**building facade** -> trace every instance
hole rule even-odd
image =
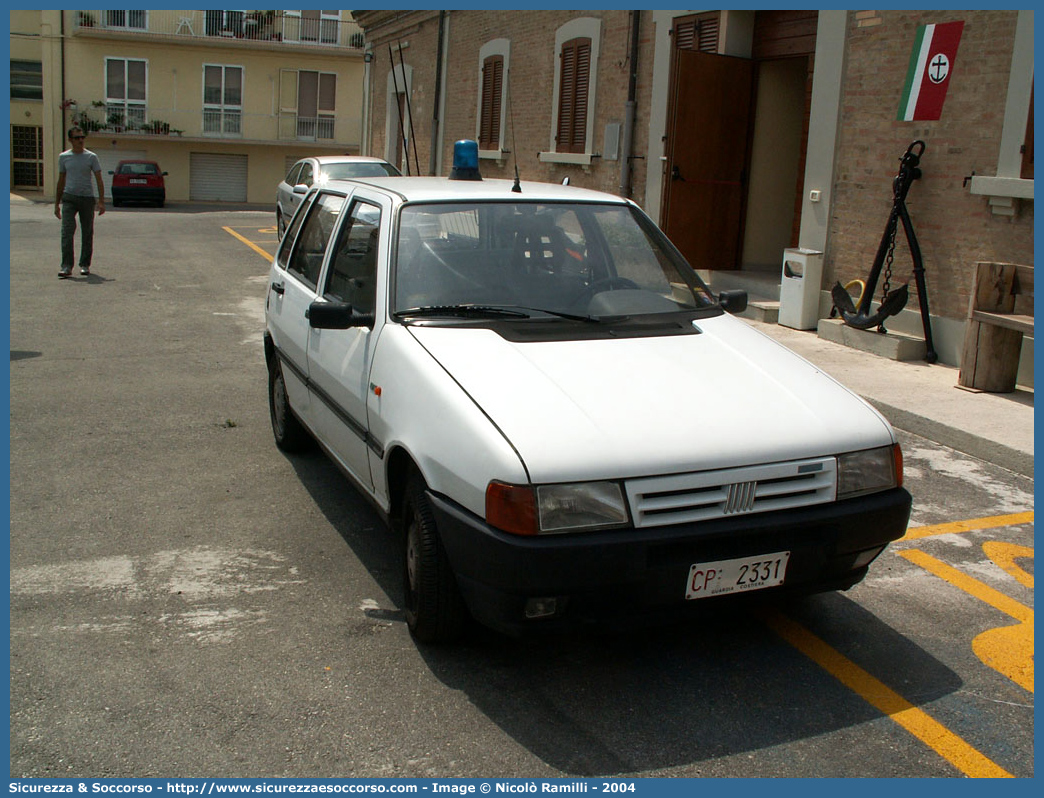
[[[144,158],[158,161],[166,173],[168,200],[274,203],[276,186],[295,159],[314,154],[359,154],[362,140],[363,38],[348,11],[83,10],[75,11],[11,11],[11,189],[36,189],[53,198],[58,153],[68,146],[64,131],[74,123],[87,129],[88,147],[99,155],[105,176],[121,158]]]
[[[901,159],[914,142],[923,142],[922,173],[906,199],[923,256],[935,346],[943,363],[958,364],[975,261],[1033,262],[1033,11],[625,11],[353,11],[366,39],[363,152],[387,158],[413,174],[448,174],[455,140],[478,139],[483,175],[570,183],[632,197],[658,223],[714,287],[778,287],[784,250],[795,246],[824,253],[819,315],[830,312],[830,287],[868,277],[892,206],[892,187]],[[913,48],[933,30],[957,32],[947,64],[928,75],[945,90],[937,108],[905,115],[899,111],[918,63]],[[900,231],[893,253],[891,284],[910,283],[911,301],[888,329],[918,333],[923,329],[910,252]],[[1023,349],[1022,383],[1032,384],[1032,340]]]

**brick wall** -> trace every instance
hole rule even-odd
[[[602,153],[606,124],[624,121],[629,77],[630,16],[628,11],[579,11],[454,11],[447,14],[450,34],[446,109],[443,121],[442,173],[448,173],[452,160],[452,145],[458,139],[475,138],[479,73],[479,49],[489,41],[503,37],[511,41],[508,105],[503,109],[504,149],[513,152],[501,164],[483,159],[481,166],[484,177],[512,179],[516,163],[522,180],[559,182],[568,176],[572,185],[619,193],[619,161],[594,160],[590,166],[541,163],[537,154],[551,148],[551,120],[555,70],[554,33],[564,23],[579,17],[597,17],[603,21],[598,67],[593,152]],[[396,40],[410,42],[403,54],[407,65],[414,68],[412,107],[421,174],[428,174],[439,16],[417,13],[366,35],[374,45],[371,153],[381,155],[385,146],[385,91],[389,66],[387,42],[392,42],[394,63],[400,63]],[[651,14],[643,11],[640,29],[639,81],[637,89],[638,119],[648,119],[653,45]],[[633,161],[631,197],[643,204],[646,162],[640,158]],[[643,156],[647,148],[647,124],[636,123],[632,153]]]
[[[921,165],[923,177],[911,186],[907,203],[925,262],[931,313],[958,319],[965,317],[974,264],[978,260],[1005,260],[1033,264],[1033,202],[1023,202],[1016,218],[992,215],[986,197],[973,195],[962,183],[969,174],[996,174],[1016,19],[1015,11],[914,12],[874,11],[851,13],[843,89],[840,142],[824,286],[868,276],[892,203],[892,179],[909,144],[918,138],[926,143]],[[901,122],[895,119],[918,24],[945,22],[964,19],[965,25],[940,121]],[[900,229],[896,250],[893,287],[909,280],[912,292],[909,307],[916,307],[911,258]]]

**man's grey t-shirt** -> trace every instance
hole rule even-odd
[[[63,193],[85,197],[95,197],[95,179],[93,173],[102,171],[100,162],[96,154],[89,150],[85,150],[78,154],[68,150],[61,153],[59,157],[59,173],[67,175]]]

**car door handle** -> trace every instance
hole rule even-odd
[[[285,287],[284,283],[280,282],[273,282],[271,287],[274,292],[282,296],[285,292]]]

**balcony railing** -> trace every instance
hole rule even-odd
[[[252,114],[235,107],[207,106],[193,110],[175,110],[132,103],[109,102],[95,103],[83,108],[73,107],[70,121],[83,128],[86,132],[134,136],[153,135],[291,142],[296,141],[338,143],[346,145],[358,144],[361,136],[361,118],[331,115],[305,116],[290,112],[275,114]]]
[[[341,19],[339,11],[196,10],[84,10],[73,12],[75,33],[113,32],[123,34],[146,34],[173,38],[233,42],[274,42],[298,45],[343,48],[363,52],[364,38],[361,28],[354,21]]]

